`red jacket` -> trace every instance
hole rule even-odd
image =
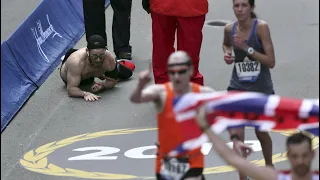
[[[151,11],[160,14],[162,14],[170,16],[187,17],[191,17],[200,16],[206,14],[208,11],[208,1],[206,0],[150,0],[150,7]]]

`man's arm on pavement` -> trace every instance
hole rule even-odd
[[[277,171],[269,167],[259,167],[253,164],[247,160],[237,154],[227,146],[225,141],[224,141],[218,136],[213,132],[212,132],[210,128],[206,128],[205,131],[209,139],[213,144],[214,148],[217,152],[227,163],[231,165],[237,169],[242,173],[254,179],[265,180],[277,180]],[[199,110],[197,117],[197,118],[201,118],[205,121],[205,110],[206,106],[202,106]]]
[[[104,78],[106,79],[102,82],[103,88],[103,90],[107,90],[112,88],[117,84],[117,80],[107,77]]]
[[[142,87],[144,86],[138,85],[132,94],[130,98],[130,100],[134,103],[142,103],[146,102],[155,101],[160,99],[160,93],[161,85],[160,85],[154,84],[156,85],[150,85],[150,86],[146,88]]]
[[[68,95],[72,97],[84,97],[84,91],[81,90],[78,86],[80,85],[81,79],[81,72],[85,66],[80,63],[75,61],[74,61],[70,59],[70,60],[66,62],[68,67],[67,78],[67,87]]]

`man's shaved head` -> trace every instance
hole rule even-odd
[[[188,89],[190,80],[192,75],[193,75],[193,69],[191,59],[188,54],[184,51],[176,51],[171,54],[168,59],[167,71],[169,76],[169,79],[173,86],[176,91],[177,92],[181,92],[187,89]]]
[[[168,62],[168,66],[177,65],[181,64],[182,65],[191,65],[191,63],[190,56],[184,51],[177,51],[173,53],[169,56]]]

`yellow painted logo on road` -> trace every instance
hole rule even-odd
[[[100,132],[83,134],[58,141],[55,141],[44,145],[34,150],[28,151],[20,161],[20,164],[27,169],[34,172],[50,175],[57,176],[68,176],[81,178],[96,179],[108,179],[112,180],[119,179],[149,179],[154,177],[139,177],[134,175],[124,174],[120,174],[97,172],[91,172],[74,169],[70,168],[66,168],[60,167],[48,161],[48,155],[60,148],[67,146],[76,142],[107,136],[126,135],[141,132],[148,131],[157,130],[157,128],[148,128],[144,129],[121,129],[104,131]],[[225,166],[209,167],[204,169],[204,174],[210,174],[231,172],[236,170],[231,166],[223,165]],[[274,164],[277,163],[282,162],[287,160],[286,152],[273,155],[273,160]],[[319,137],[313,136],[313,149],[316,149],[319,145]],[[265,164],[264,158],[259,160],[254,160],[251,162],[259,166],[264,166]],[[273,131],[278,132],[284,136],[288,136],[296,131]]]

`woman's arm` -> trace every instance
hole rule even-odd
[[[252,58],[267,66],[269,68],[274,68],[275,66],[275,57],[273,45],[271,38],[270,31],[267,23],[261,20],[257,26],[257,35],[258,37],[261,41],[265,54],[263,54],[257,51],[255,51],[251,54],[248,55],[252,57]],[[244,40],[241,36],[241,34],[238,34],[234,35],[234,41],[235,45],[247,52],[250,47],[246,44]],[[239,33],[241,32],[236,32]]]
[[[226,53],[231,55],[232,51],[232,44],[230,40],[232,28],[232,24],[227,24],[224,29],[224,33],[223,44],[222,46],[224,54],[226,54]]]
[[[274,68],[275,66],[275,56],[274,49],[272,41],[269,27],[267,23],[263,21],[257,25],[257,34],[259,39],[261,40],[263,48],[265,52],[265,54],[262,54],[256,51],[254,51],[254,52],[251,56],[258,61],[267,66],[270,68]]]

